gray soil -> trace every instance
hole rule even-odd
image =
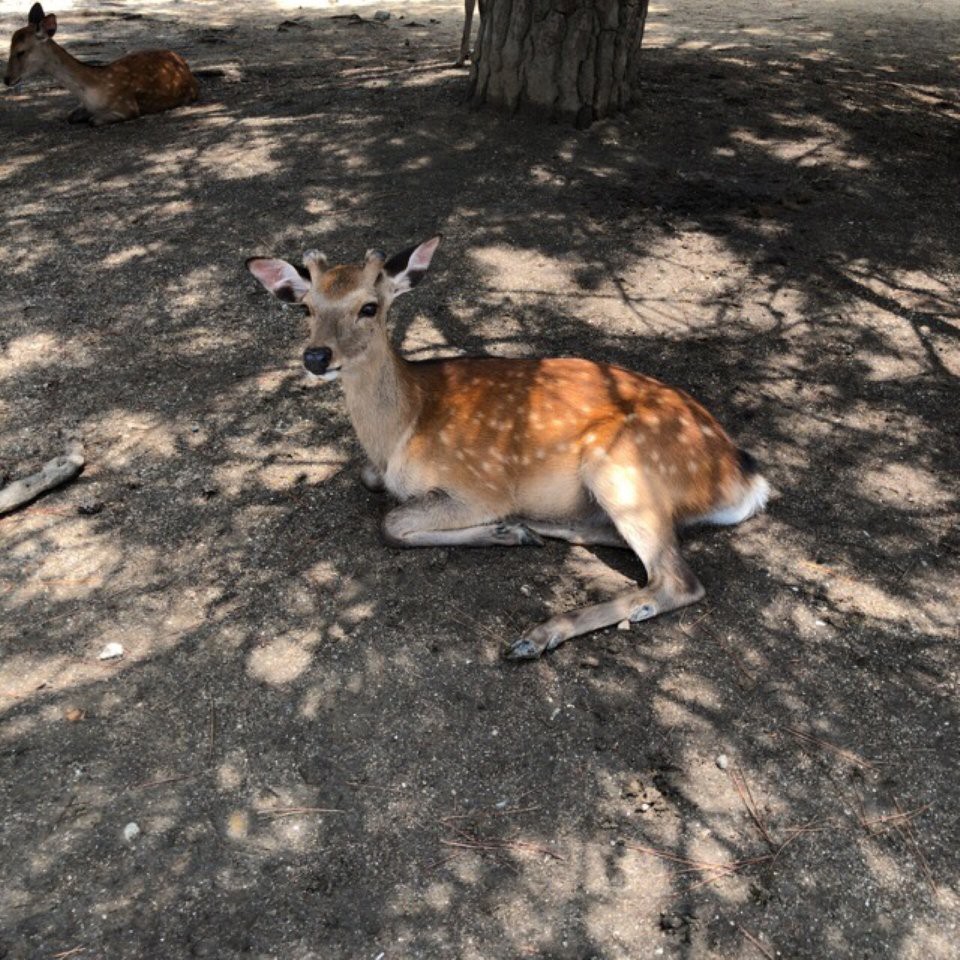
[[[0,522],[0,958],[603,958],[946,958],[959,956],[958,497],[960,8],[953,2],[667,2],[652,8],[642,64],[642,104],[585,132],[463,110],[466,71],[452,69],[461,15],[458,4],[394,5],[388,23],[331,18],[338,10],[195,2],[92,5],[61,11],[59,37],[80,56],[104,60],[141,46],[171,46],[208,73],[196,106],[101,130],[65,125],[72,97],[40,81],[0,99],[0,468],[11,478],[32,472],[79,436],[88,462],[79,478]],[[394,336],[407,354],[583,355],[622,364],[689,389],[757,456],[778,493],[767,514],[738,528],[696,530],[683,548],[708,590],[704,601],[675,615],[577,640],[532,665],[503,662],[500,649],[531,623],[643,576],[629,554],[552,544],[540,550],[391,551],[378,537],[386,501],[357,484],[361,456],[335,384],[307,389],[300,374],[301,315],[268,296],[242,268],[258,252],[294,257],[311,245],[349,261],[373,245],[393,252],[440,230],[446,237],[427,280],[394,308]],[[27,1],[2,6],[5,35],[21,23]],[[124,646],[122,659],[97,659],[108,642]]]

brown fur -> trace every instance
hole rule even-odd
[[[197,84],[187,64],[179,54],[168,50],[143,50],[126,55],[105,66],[91,66],[76,59],[52,39],[31,25],[18,30],[13,34],[5,81],[9,85],[31,76],[48,74],[78,95],[83,108],[72,115],[74,119],[89,119],[95,126],[132,119],[142,115],[160,112],[193,102],[198,98]],[[47,17],[55,29],[55,18]]]
[[[308,253],[309,286],[287,262],[255,257],[247,265],[266,287],[287,300],[292,294],[310,310],[310,334],[304,358],[325,357],[314,375],[342,379],[348,413],[370,462],[363,479],[370,488],[383,486],[402,502],[383,519],[384,538],[394,546],[515,546],[539,543],[538,535],[632,548],[647,569],[648,582],[608,601],[559,615],[529,630],[509,648],[511,658],[533,658],[574,636],[626,619],[641,620],[696,602],[704,590],[680,554],[675,528],[691,520],[737,523],[765,505],[768,487],[709,412],[684,392],[616,366],[579,359],[520,359],[464,358],[415,363],[405,361],[392,349],[384,322],[393,299],[421,278],[439,241],[437,237],[388,261],[372,250],[364,264],[328,268],[320,254]]]

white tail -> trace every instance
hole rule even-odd
[[[198,95],[196,82],[184,59],[170,50],[147,50],[129,54],[105,66],[93,66],[77,60],[53,40],[57,27],[56,15],[45,15],[41,5],[36,2],[28,14],[28,25],[13,33],[4,83],[10,87],[31,76],[48,74],[79,97],[82,104],[67,117],[72,122],[89,122],[94,125],[102,125],[136,118],[141,115],[163,111],[195,101]]]
[[[468,58],[472,58],[470,47],[471,32],[472,22],[477,0],[464,0],[465,4],[465,15],[459,55],[455,65],[458,66],[463,66]],[[481,19],[484,15],[484,5],[481,1],[480,6],[480,13]]]
[[[403,503],[387,513],[382,526],[387,541],[397,547],[542,545],[540,536],[633,549],[647,570],[648,582],[608,601],[553,617],[527,631],[507,652],[512,658],[533,658],[572,637],[625,620],[640,621],[697,601],[705,591],[680,554],[675,528],[698,521],[736,523],[763,508],[769,491],[752,458],[737,448],[709,412],[683,392],[616,366],[579,359],[461,358],[415,363],[401,359],[389,342],[384,321],[394,298],[412,288],[425,273],[441,238],[436,237],[390,258],[371,250],[362,264],[330,267],[321,253],[307,252],[304,273],[282,260],[252,258],[247,267],[276,296],[307,306],[311,333],[302,358],[312,377],[341,380],[351,421],[370,461],[362,475],[369,487],[385,488]]]

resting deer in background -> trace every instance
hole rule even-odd
[[[132,53],[103,66],[85,64],[75,58],[52,39],[57,29],[56,15],[45,15],[41,5],[35,2],[28,15],[28,25],[13,34],[4,82],[9,87],[26,78],[46,73],[80,97],[81,105],[68,116],[70,123],[87,122],[97,126],[133,119],[144,114],[160,112],[193,102],[198,96],[197,84],[186,62],[177,54],[168,50],[149,50]]]
[[[472,57],[470,45],[472,21],[477,0],[465,0],[465,16],[459,56],[455,64],[457,66],[464,66],[466,60]],[[480,2],[480,17],[484,17],[484,3]]]
[[[542,546],[542,537],[632,549],[646,568],[647,581],[607,601],[558,615],[528,630],[508,648],[508,658],[533,659],[571,638],[627,619],[636,622],[697,602],[705,590],[680,554],[676,527],[695,522],[737,524],[764,507],[769,489],[749,454],[738,450],[714,418],[686,393],[617,366],[580,359],[455,358],[423,362],[406,362],[390,345],[385,321],[393,300],[419,283],[441,239],[436,237],[390,258],[371,250],[362,264],[332,266],[315,250],[304,254],[305,273],[280,259],[251,258],[246,267],[266,288],[282,299],[307,307],[311,332],[302,357],[306,371],[316,379],[342,382],[349,417],[369,460],[361,476],[368,487],[387,490],[402,503],[387,513],[382,526],[387,543],[397,547],[466,546]]]

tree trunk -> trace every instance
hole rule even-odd
[[[626,108],[632,98],[648,4],[648,0],[485,0],[481,5],[481,22],[470,79],[469,100],[474,105],[490,104],[511,112],[530,107],[552,119],[572,122],[582,129],[597,119]]]

